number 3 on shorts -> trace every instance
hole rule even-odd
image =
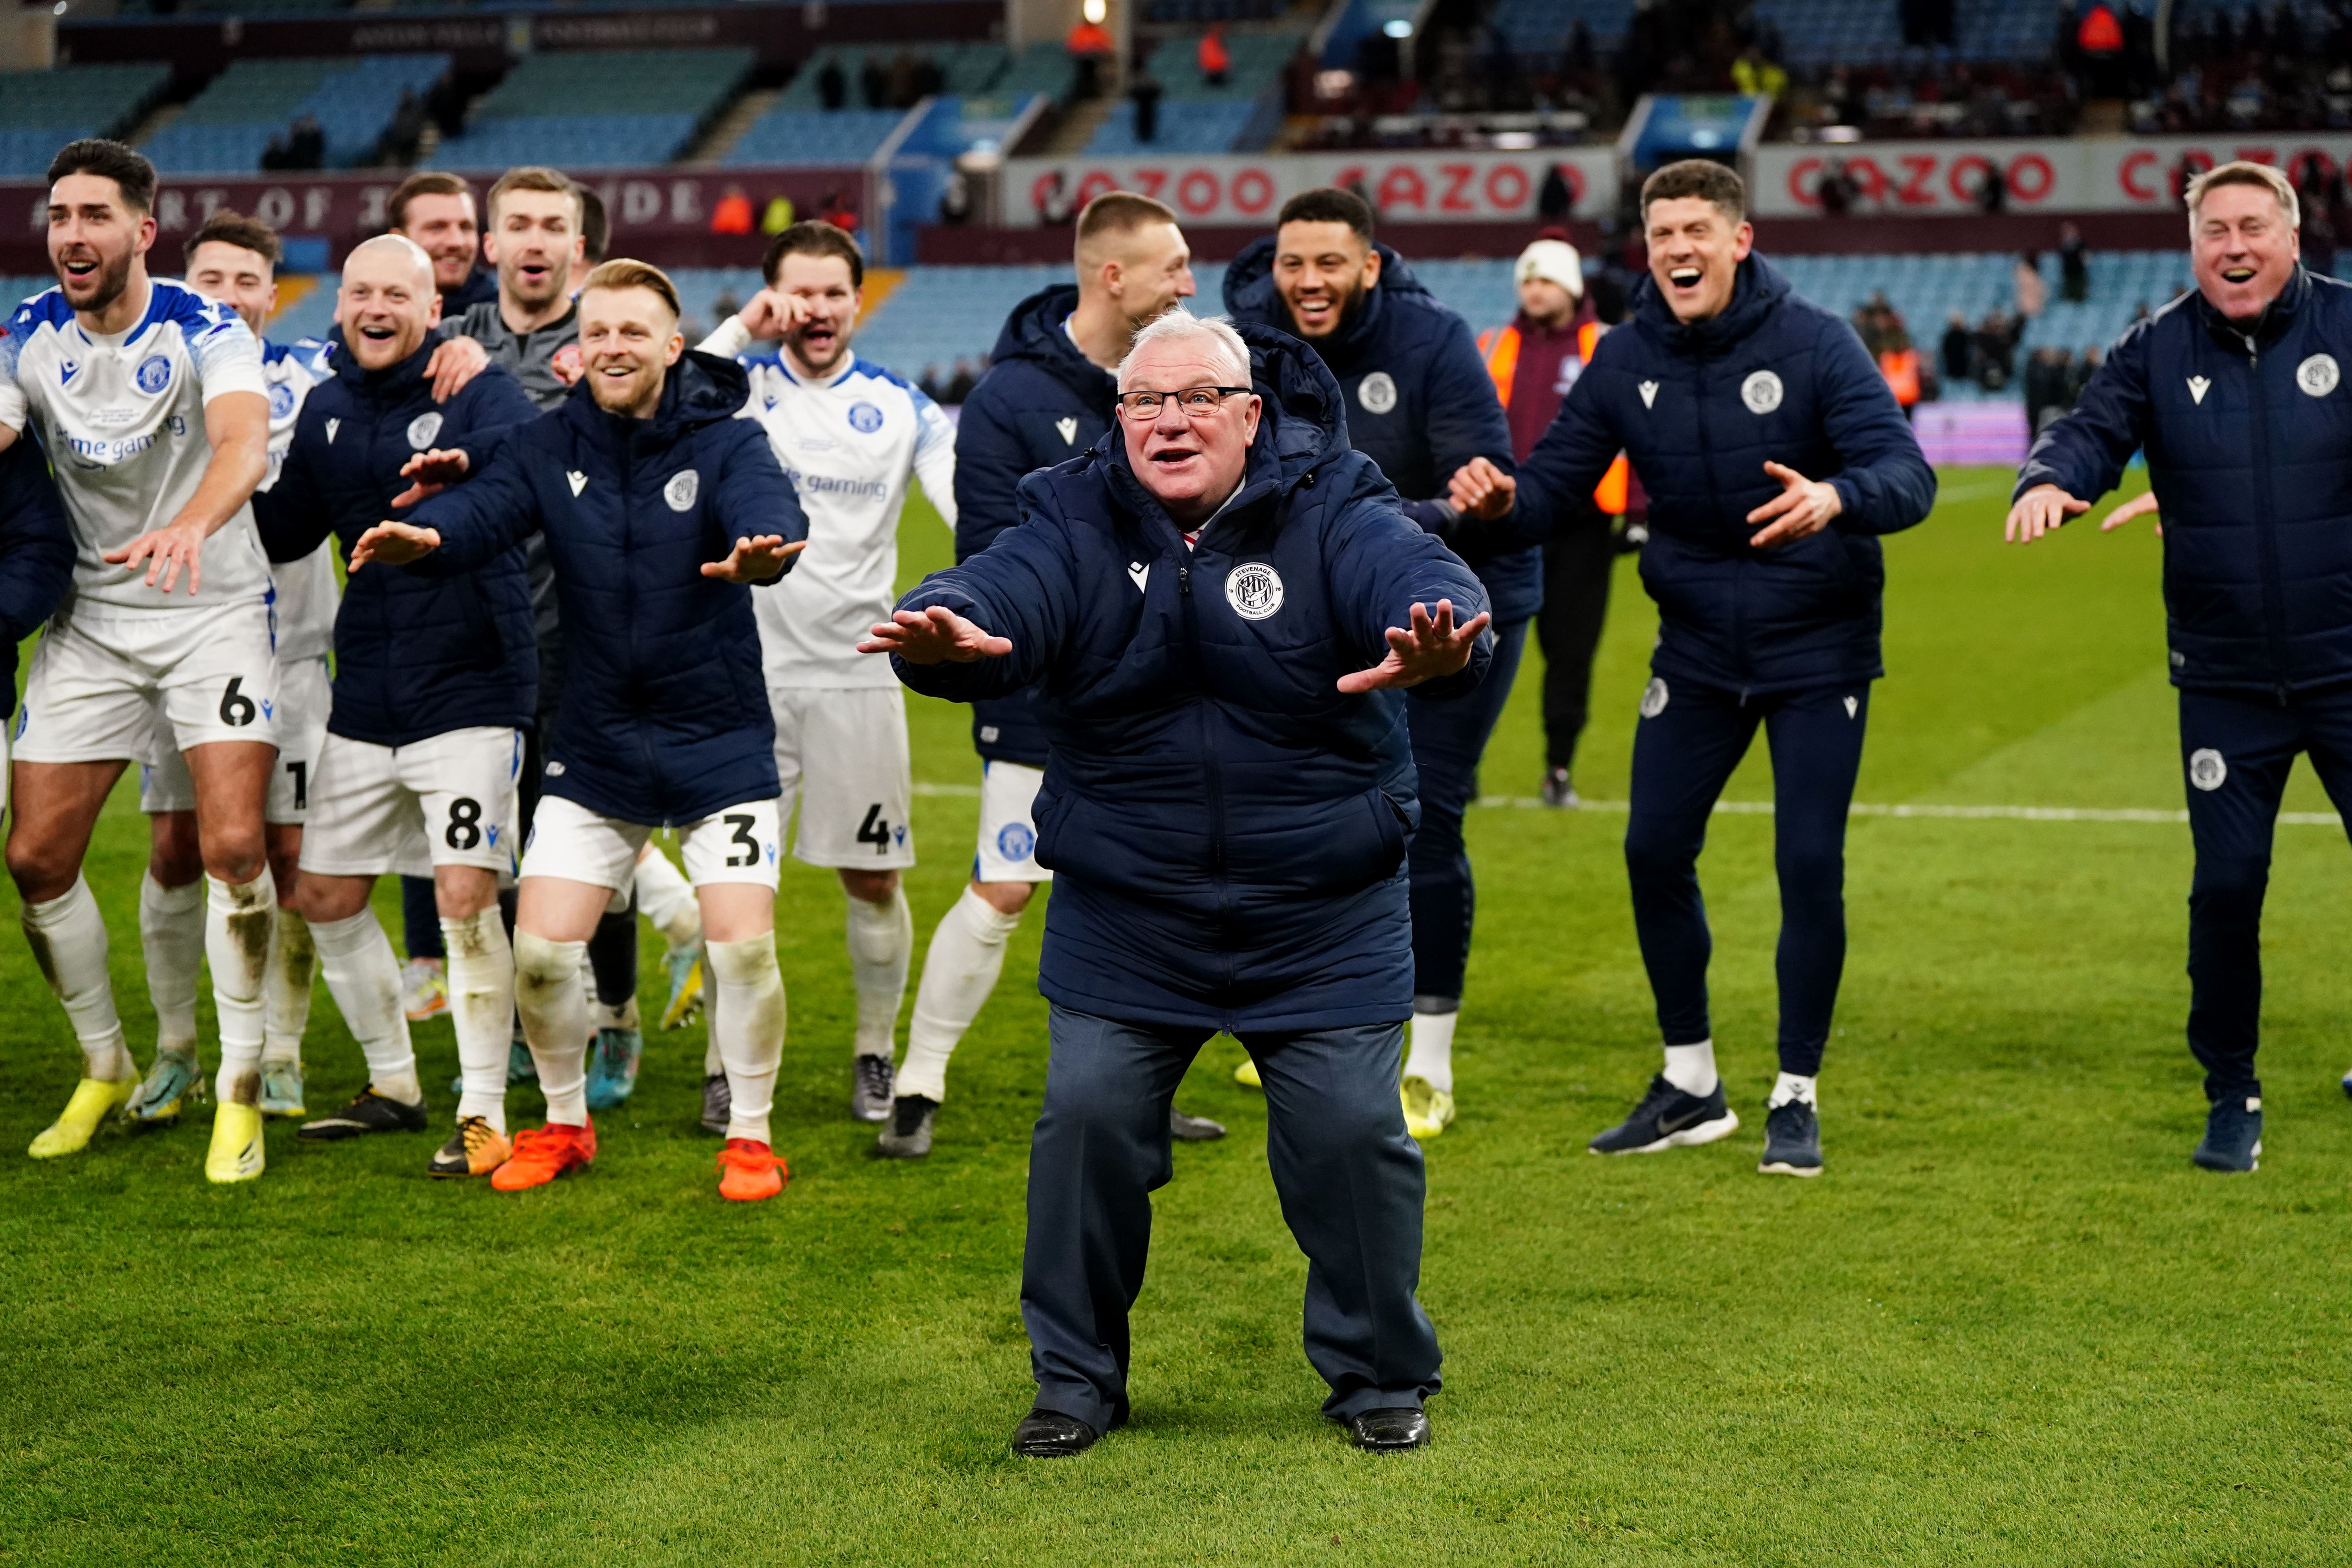
[[[740,856],[730,852],[725,863],[730,868],[753,868],[760,863],[761,847],[754,834],[755,817],[749,814],[725,814],[720,820],[733,830],[728,843],[743,847]]]

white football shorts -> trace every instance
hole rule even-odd
[[[514,868],[519,805],[517,785],[524,748],[520,730],[485,725],[454,730],[399,747],[384,747],[330,733],[324,741],[310,784],[310,812],[299,858],[301,869],[323,875],[431,877],[436,865],[469,866],[508,874]]]
[[[36,650],[14,731],[14,758],[32,763],[149,762],[160,750],[238,741],[276,744],[278,672],[269,606],[258,597],[232,603],[127,611],[83,601],[51,620]]]
[[[972,879],[982,882],[1051,882],[1053,873],[1034,859],[1036,838],[1033,805],[1044,777],[1042,770],[1017,763],[983,760],[978,842]]]
[[[278,731],[279,759],[266,796],[264,820],[272,825],[301,825],[307,822],[311,782],[324,739],[331,705],[331,685],[326,656],[280,663],[276,718]],[[194,789],[181,752],[167,744],[141,770],[140,809],[149,815],[194,810]]]
[[[545,877],[581,882],[619,891],[632,886],[640,852],[656,828],[601,816],[571,799],[544,794],[538,804],[521,866],[520,878]],[[697,887],[718,883],[748,883],[775,889],[779,879],[780,831],[776,800],[765,799],[734,805],[674,829],[688,882]]]
[[[780,782],[779,821],[799,805],[793,854],[808,865],[880,871],[915,865],[910,826],[912,783],[903,688],[889,688],[769,689],[776,733],[775,754]]]

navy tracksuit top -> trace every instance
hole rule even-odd
[[[393,748],[466,727],[529,727],[535,710],[538,669],[528,583],[520,552],[509,549],[459,577],[427,576],[385,567],[352,574],[336,613],[331,733]],[[345,556],[362,533],[394,512],[390,500],[410,487],[399,468],[428,448],[463,448],[478,472],[511,429],[538,417],[538,411],[509,372],[489,366],[444,405],[435,403],[423,369],[436,343],[430,342],[417,353],[383,370],[367,371],[343,347],[335,351],[333,375],[312,389],[304,403],[278,483],[252,498],[259,535],[272,561],[300,560],[333,533]]]
[[[2164,583],[2171,680],[2183,689],[2273,697],[2352,681],[2352,395],[2337,356],[2352,340],[2352,287],[2301,270],[2252,328],[2235,327],[2196,291],[2179,298],[2120,337],[2071,413],[2053,424],[2032,446],[2016,489],[2050,482],[2087,501],[2114,488],[2133,451],[2144,446],[2164,525]]]
[[[13,682],[17,664],[17,647],[55,612],[68,589],[76,551],[68,515],[48,468],[46,455],[28,427],[0,456],[0,644],[5,644],[0,673]]]
[[[1419,281],[1403,258],[1383,244],[1380,281],[1349,310],[1333,334],[1307,344],[1330,369],[1342,389],[1344,438],[1375,462],[1404,500],[1402,510],[1461,553],[1486,584],[1498,626],[1527,619],[1541,609],[1541,549],[1519,543],[1498,545],[1464,531],[1445,497],[1451,475],[1475,457],[1486,457],[1507,474],[1515,467],[1508,422],[1469,325]],[[1271,277],[1277,239],[1267,236],[1244,248],[1225,271],[1223,297],[1233,318],[1289,333],[1294,324]]]
[[[1402,693],[1340,694],[1335,681],[1385,657],[1384,629],[1406,624],[1411,604],[1449,598],[1465,619],[1487,605],[1473,572],[1409,520],[1377,467],[1348,447],[1337,383],[1314,353],[1287,335],[1245,325],[1265,406],[1242,488],[1191,548],[1132,471],[1121,439],[1023,480],[1021,523],[958,567],[933,574],[899,601],[905,610],[943,605],[1013,642],[1007,658],[919,667],[893,658],[901,680],[919,692],[962,701],[1035,686],[1051,753],[1035,809],[1038,860],[1057,871],[1041,963],[1040,990],[1064,1007],[1124,1021],[1273,1032],[1402,1021],[1412,1005],[1405,852],[1419,813]],[[1489,634],[1462,673],[1415,689],[1412,701],[1460,697],[1475,688],[1492,655]]]
[[[1604,335],[1554,422],[1518,471],[1518,506],[1498,531],[1538,537],[1591,491],[1622,447],[1649,494],[1649,539],[1641,554],[1641,576],[1662,617],[1652,669],[1662,678],[1757,695],[1873,679],[1884,673],[1880,649],[1884,561],[1878,536],[1916,525],[1933,508],[1937,481],[1885,380],[1847,322],[1802,299],[1759,256],[1740,263],[1732,300],[1718,316],[1686,325],[1677,321],[1650,278],[1637,284],[1627,324]],[[1762,466],[1769,459],[1837,488],[1843,509],[1827,528],[1801,540],[1757,550],[1746,514],[1783,491]]]
[[[554,409],[516,429],[478,475],[418,506],[409,521],[441,531],[442,546],[404,570],[426,577],[469,573],[511,551],[533,530],[544,534],[565,626],[567,676],[548,744],[541,790],[608,817],[657,826],[690,823],[737,804],[777,795],[773,728],[750,587],[700,575],[700,565],[726,558],[735,538],[765,533],[805,541],[808,522],[758,423],[735,417],[749,395],[748,375],[734,363],[690,351],[672,368],[653,418],[617,417],[598,408],[584,380]]]

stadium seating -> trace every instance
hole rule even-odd
[[[883,46],[829,45],[816,51],[800,68],[772,106],[779,110],[823,110],[819,81],[827,64],[839,67],[847,96],[841,112],[866,110],[860,78],[868,57],[886,68],[901,48],[914,56],[927,58],[940,68],[944,79],[942,91],[969,97],[990,92],[1011,63],[1003,46],[988,42],[950,42]]]
[[[1892,0],[1757,0],[1754,19],[1779,31],[1786,65],[1872,64],[1896,59],[1905,53],[1900,6]],[[1520,57],[1543,60],[1559,53],[1577,20],[1584,23],[1598,47],[1612,47],[1625,33],[1635,8],[1633,0],[1501,0],[1488,20]],[[2026,61],[2047,57],[2056,32],[2056,14],[2051,7],[2006,0],[1955,0],[1955,55],[1966,60]]]
[[[8,75],[0,92],[0,177],[38,178],[61,144],[80,137],[126,132],[167,87],[173,71],[165,63],[85,65]]]
[[[326,166],[347,166],[370,162],[404,90],[424,96],[446,74],[450,59],[444,54],[367,56],[356,60],[285,58],[235,61],[200,92],[180,113],[142,148],[166,173],[245,173],[257,170],[268,142],[303,114],[316,119],[326,137]]]
[[[529,55],[472,110],[466,133],[442,143],[436,162],[458,170],[490,170],[522,163],[558,163],[569,168],[605,168],[663,163],[682,154],[698,132],[722,109],[754,65],[754,52],[747,48],[547,53]]]
[[[860,164],[872,156],[905,116],[904,110],[845,110],[830,112],[814,110],[771,110],[750,126],[723,161],[728,165],[793,165],[814,166]]]
[[[1162,88],[1155,139],[1148,144],[1136,138],[1133,102],[1123,103],[1100,125],[1084,151],[1090,156],[1130,156],[1152,153],[1205,153],[1252,150],[1264,144],[1279,123],[1280,102],[1274,100],[1286,65],[1300,47],[1298,36],[1285,33],[1237,35],[1226,40],[1232,65],[1224,84],[1213,87],[1202,77],[1197,61],[1198,37],[1178,37],[1161,39],[1147,60],[1146,69]]]

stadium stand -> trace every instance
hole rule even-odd
[[[1904,38],[1901,6],[1890,0],[1758,0],[1751,14],[1756,26],[1778,36],[1780,59],[1791,66],[1864,65],[1896,62],[1910,49]],[[1489,19],[1518,56],[1530,59],[1556,59],[1578,21],[1584,24],[1597,47],[1612,50],[1623,43],[1637,9],[1633,0],[1500,0]],[[1969,61],[2021,61],[2049,56],[2059,19],[2054,8],[2007,0],[1955,0],[1953,55]]]
[[[291,58],[234,61],[142,148],[166,173],[244,173],[259,169],[270,140],[303,116],[315,121],[325,139],[324,166],[345,167],[370,162],[404,92],[424,96],[446,74],[451,61],[445,54],[366,56],[357,60]]]
[[[167,63],[68,66],[47,71],[10,74],[0,87],[0,177],[40,177],[59,146],[79,137],[125,132],[167,89],[173,71]]]
[[[1084,151],[1090,156],[1129,156],[1145,153],[1203,153],[1253,150],[1265,144],[1279,122],[1281,108],[1279,90],[1285,67],[1300,47],[1300,37],[1290,32],[1234,35],[1226,40],[1231,58],[1231,71],[1223,85],[1212,85],[1202,76],[1197,60],[1198,37],[1189,36],[1162,38],[1147,58],[1145,68],[1162,89],[1156,134],[1149,143],[1136,136],[1135,104],[1125,103],[1101,123]]]
[[[755,55],[746,48],[530,54],[474,108],[465,134],[443,142],[436,160],[446,167],[470,170],[499,169],[520,163],[556,162],[572,168],[604,168],[662,163],[681,154],[700,128],[721,110],[753,68]]]
[[[730,166],[765,165],[808,166],[861,164],[873,155],[905,115],[903,110],[844,109],[839,110],[772,109],[750,125],[722,162]]]

